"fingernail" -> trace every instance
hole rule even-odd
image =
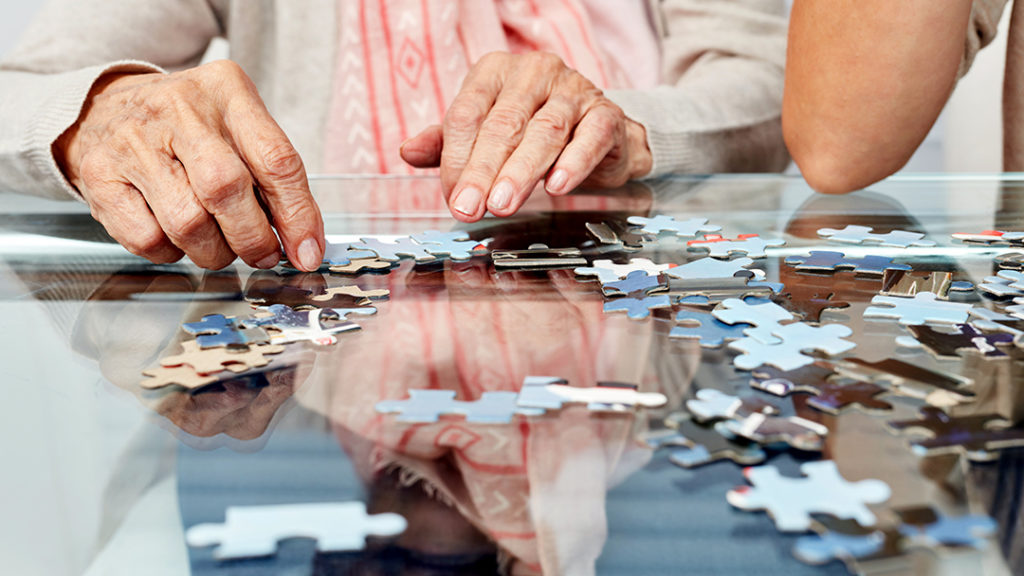
[[[557,193],[563,192],[568,180],[568,175],[566,171],[562,169],[558,169],[553,172],[546,182],[546,188],[548,192]]]
[[[300,263],[304,269],[311,271],[318,270],[322,261],[322,257],[317,242],[312,238],[308,238],[300,244],[297,252],[298,258]]]
[[[473,216],[477,211],[483,194],[475,187],[465,187],[456,198],[453,204],[453,209],[462,214],[469,216]]]
[[[488,200],[488,205],[491,210],[504,210],[509,204],[511,200],[513,192],[513,187],[511,183],[506,180],[501,180],[493,189]]]
[[[280,255],[275,252],[265,257],[257,262],[256,263],[255,267],[261,269],[268,269],[272,268],[278,264],[280,260]]]

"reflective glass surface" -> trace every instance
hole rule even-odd
[[[957,452],[921,455],[887,422],[916,417],[925,400],[891,392],[880,395],[891,410],[824,412],[808,406],[809,394],[778,397],[751,389],[751,373],[732,367],[736,352],[670,336],[680,303],[640,320],[605,311],[600,286],[567,270],[496,270],[489,256],[419,265],[407,258],[388,272],[351,275],[252,270],[240,263],[214,273],[188,264],[151,266],[115,245],[82,205],[41,200],[0,192],[0,355],[5,412],[0,420],[0,549],[7,574],[591,574],[846,574],[840,561],[814,567],[796,560],[791,550],[802,533],[780,534],[767,514],[730,507],[725,494],[745,482],[741,467],[727,460],[685,470],[670,461],[681,447],[652,450],[645,441],[659,436],[701,388],[758,397],[829,429],[820,453],[768,448],[766,462],[795,477],[805,461],[832,459],[847,480],[880,479],[892,489],[887,502],[871,506],[881,525],[898,526],[897,510],[926,505],[946,515],[981,514],[995,518],[997,531],[980,550],[913,547],[903,556],[859,564],[862,571],[910,574],[1009,574],[1024,571],[1024,534],[1021,525],[1024,453],[1009,448],[987,462],[972,462]],[[991,413],[1015,423],[1024,413],[1022,356],[1011,345],[1003,358],[968,352],[941,359],[925,349],[898,345],[909,332],[897,322],[865,320],[863,313],[882,286],[879,276],[803,274],[783,260],[818,249],[890,257],[921,270],[951,271],[955,280],[978,284],[995,272],[994,257],[1015,249],[954,242],[950,233],[1024,229],[1024,182],[1009,176],[901,178],[841,197],[814,194],[800,179],[781,176],[674,178],[552,199],[538,192],[517,216],[462,226],[450,218],[433,178],[314,178],[330,242],[396,238],[429,230],[464,230],[491,249],[580,248],[587,259],[644,257],[659,263],[684,264],[706,255],[682,239],[661,238],[630,254],[596,241],[586,225],[604,222],[624,232],[628,216],[702,217],[729,237],[750,233],[787,241],[753,263],[768,282],[784,284],[778,302],[795,289],[850,306],[824,309],[820,320],[850,326],[856,347],[842,355],[874,362],[889,358],[971,379],[974,398],[949,410],[958,416]],[[349,284],[391,291],[372,316],[349,317],[362,328],[338,334],[335,345],[289,344],[263,367],[217,374],[218,381],[194,393],[175,387],[146,391],[142,375],[194,338],[180,326],[209,314],[252,315],[252,299],[270,303]],[[313,539],[284,538],[272,556],[223,562],[211,548],[186,545],[187,528],[223,520],[228,507],[362,500],[371,513],[396,512],[409,524],[398,538],[371,538],[363,551],[318,551]],[[603,413],[575,404],[540,416],[516,416],[507,424],[479,424],[451,415],[435,423],[403,423],[374,409],[377,402],[403,399],[411,389],[445,389],[468,401],[494,391],[518,392],[527,376],[557,376],[576,386],[623,382],[668,397],[667,406]],[[817,229],[850,225],[922,231],[939,246],[904,248],[840,245],[818,236]],[[997,310],[1009,303],[965,292],[953,298]]]

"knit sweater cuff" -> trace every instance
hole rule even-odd
[[[145,73],[164,73],[162,69],[154,65],[138,61],[120,61],[105,65],[92,67],[58,75],[54,79],[55,88],[37,109],[36,117],[25,134],[22,151],[29,164],[26,168],[36,181],[35,193],[53,198],[70,198],[82,200],[80,192],[74,188],[60,169],[53,154],[53,146],[57,139],[79,119],[88,95],[97,81],[106,74]]]

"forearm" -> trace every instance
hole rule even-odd
[[[783,112],[783,131],[790,151],[811,186],[823,192],[841,193],[861,188],[900,170],[928,133],[952,91],[964,52],[964,45],[971,9],[971,0],[936,2],[929,0],[837,0],[828,2],[796,0],[791,14]]]

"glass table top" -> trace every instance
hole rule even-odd
[[[256,271],[240,263],[213,273],[187,263],[152,266],[114,244],[83,206],[0,192],[0,283],[2,386],[8,408],[0,423],[0,551],[9,574],[572,574],[847,574],[844,563],[805,564],[792,551],[809,532],[780,533],[769,515],[731,507],[726,493],[747,483],[741,465],[725,460],[685,469],[672,462],[695,447],[649,447],[688,419],[686,401],[706,388],[772,403],[783,417],[798,417],[827,429],[819,451],[799,451],[774,442],[765,448],[765,463],[794,478],[804,463],[830,459],[847,480],[881,479],[892,492],[886,502],[870,505],[880,527],[899,531],[901,511],[923,506],[947,516],[982,515],[995,519],[994,533],[979,546],[929,548],[925,536],[904,537],[905,554],[860,562],[853,568],[867,573],[1003,575],[1024,571],[1024,532],[1019,531],[1024,481],[1024,452],[1009,448],[980,463],[955,452],[924,454],[888,422],[915,418],[929,402],[881,379],[883,410],[818,411],[808,393],[780,397],[751,388],[752,373],[733,366],[737,351],[670,336],[679,310],[706,313],[714,307],[672,287],[666,307],[641,320],[605,311],[601,285],[568,269],[498,270],[486,253],[465,261],[401,262],[383,273]],[[804,311],[796,292],[850,304],[821,311],[821,323],[849,326],[855,346],[829,362],[900,360],[909,365],[970,380],[970,399],[946,410],[956,416],[996,414],[1006,426],[1024,417],[1024,355],[1011,343],[1002,357],[973,352],[941,357],[910,343],[906,326],[863,316],[882,286],[881,276],[800,272],[784,259],[818,250],[887,257],[921,271],[948,271],[956,281],[980,284],[998,271],[994,257],[1022,249],[956,242],[951,233],[1024,229],[1024,180],[997,176],[898,177],[849,196],[817,196],[798,178],[782,176],[679,177],[556,198],[537,193],[515,217],[462,225],[449,218],[433,178],[316,177],[311,180],[332,244],[372,238],[388,241],[427,230],[461,230],[490,251],[578,247],[586,260],[641,258],[680,266],[708,255],[684,238],[650,237],[633,253],[597,240],[586,225],[604,223],[630,239],[629,216],[704,217],[728,238],[748,233],[786,241],[751,264],[781,306]],[[147,391],[143,374],[196,338],[181,327],[208,314],[251,317],[254,303],[336,302],[329,289],[352,285],[390,291],[388,298],[370,301],[376,314],[348,316],[360,329],[337,333],[337,344],[291,343],[261,367],[215,373],[216,382],[193,392],[174,386]],[[325,551],[301,534],[286,534],[271,556],[223,561],[210,546],[188,546],[185,533],[199,524],[224,522],[227,508],[363,501],[371,514],[398,513],[408,526],[399,537],[371,537],[361,550]],[[492,392],[519,393],[527,376],[559,377],[575,388],[621,382],[667,398],[665,406],[601,412],[576,403],[538,415],[514,415],[508,423],[476,423],[451,414],[434,423],[407,423],[374,407],[421,389],[451,390],[464,401]],[[851,225],[922,232],[938,246],[909,248],[836,244],[816,232]],[[951,293],[952,300],[1003,312],[1009,303],[973,292]]]

